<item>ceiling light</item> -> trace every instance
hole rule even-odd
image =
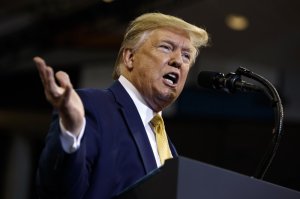
[[[247,29],[249,25],[249,21],[248,20],[245,16],[239,15],[229,14],[231,15],[226,16],[225,21],[226,25],[230,28],[237,31],[241,31]]]

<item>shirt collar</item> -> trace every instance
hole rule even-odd
[[[156,113],[147,105],[144,99],[140,93],[131,82],[121,75],[118,80],[125,89],[130,96],[134,103],[137,108],[138,111],[144,125],[144,126],[149,125],[149,123]],[[161,112],[157,113],[160,114],[161,114]]]

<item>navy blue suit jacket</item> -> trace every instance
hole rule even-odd
[[[55,114],[48,133],[45,147],[42,152],[40,159],[37,178],[38,191],[40,198],[66,198],[75,199],[79,198],[90,199],[109,199],[152,171],[157,168],[155,159],[141,119],[137,110],[132,100],[120,82],[116,81],[111,87],[106,90],[90,89],[77,90],[84,104],[86,115],[86,126],[79,150],[70,154],[63,151],[59,137],[60,131],[57,114]],[[175,149],[170,143],[173,156],[177,156]]]

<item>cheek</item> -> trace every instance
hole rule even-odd
[[[187,78],[189,72],[189,68],[183,70],[181,71],[182,79],[181,77],[183,83],[184,82],[185,82]]]
[[[153,58],[146,55],[142,62],[136,63],[136,65],[138,72],[143,78],[147,78],[152,77],[152,78],[158,74],[160,70],[160,68],[162,68],[158,62]]]

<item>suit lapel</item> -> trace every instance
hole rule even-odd
[[[170,148],[173,158],[174,158],[178,156],[178,154],[173,144],[170,139],[169,137],[168,140]]]
[[[143,162],[146,173],[148,173],[153,170],[157,168],[156,162],[152,151],[151,146],[146,133],[145,129],[138,112],[137,109],[129,95],[120,83],[119,81],[116,81],[110,89],[113,93],[115,96],[116,101],[120,104],[120,109],[123,114],[124,118],[127,123],[131,133],[133,137],[139,151],[141,158]]]

